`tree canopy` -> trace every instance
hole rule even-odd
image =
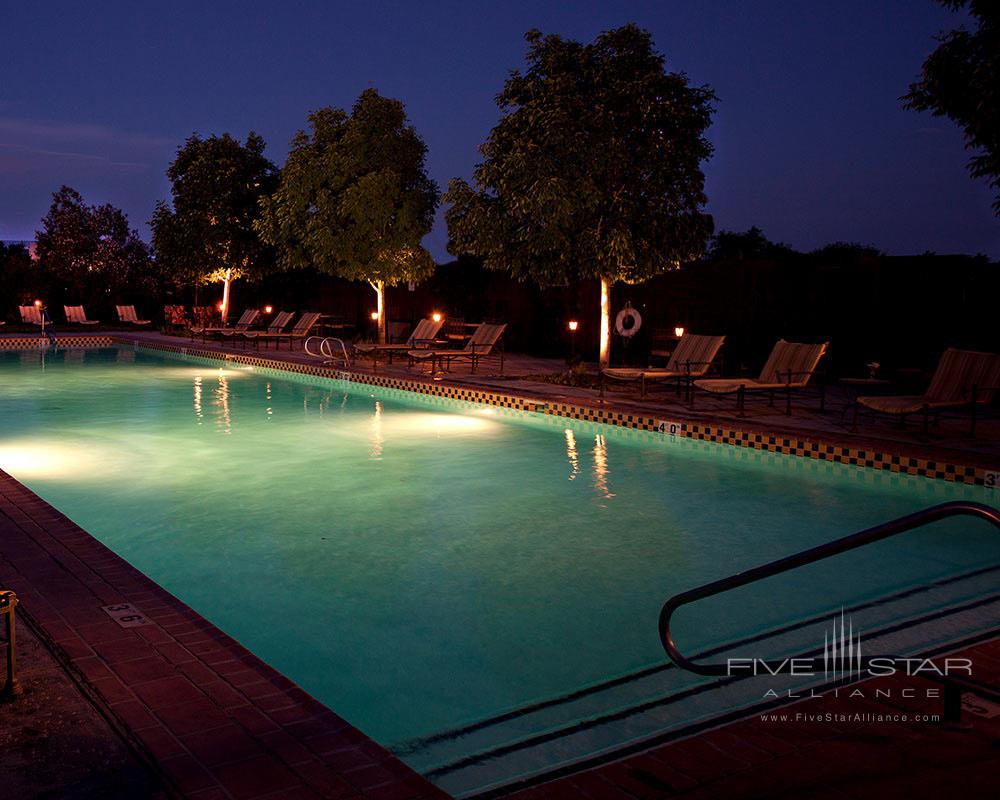
[[[701,255],[714,227],[711,216],[702,211],[706,200],[702,164],[713,152],[705,134],[712,118],[714,94],[707,86],[691,86],[686,74],[666,71],[664,57],[654,50],[650,33],[628,24],[585,44],[532,30],[527,33],[527,69],[511,73],[496,101],[503,116],[480,149],[484,160],[474,168],[473,186],[461,179],[452,180],[444,200],[452,205],[446,213],[451,253],[481,256],[488,268],[509,271],[515,278],[549,286],[587,278],[601,278],[605,297],[610,283],[643,281]]]
[[[147,246],[131,227],[124,212],[109,204],[87,205],[78,191],[64,185],[55,193],[48,212],[42,220],[42,229],[36,232],[38,259],[47,276],[68,292],[70,301],[97,301],[102,294],[118,294],[123,291],[142,290],[148,288],[151,281],[150,254]]]
[[[227,133],[202,139],[198,134],[191,135],[178,150],[166,173],[171,182],[171,204],[158,203],[151,221],[153,245],[161,274],[177,283],[225,281],[226,289],[225,303],[228,307],[228,283],[240,277],[260,277],[275,267],[273,253],[261,240],[253,225],[260,215],[260,201],[276,184],[276,168],[264,155],[265,141],[252,131],[244,143]]]
[[[310,133],[300,131],[294,138],[277,190],[263,201],[263,215],[257,227],[264,239],[275,246],[283,267],[310,267],[345,279],[368,281],[378,296],[380,336],[385,337],[384,288],[405,281],[421,281],[433,272],[434,262],[420,242],[431,229],[439,198],[437,186],[425,173],[426,146],[406,116],[403,104],[368,88],[358,98],[349,115],[341,109],[327,107],[309,115]]]
[[[956,11],[966,9],[977,25],[974,31],[963,27],[938,35],[938,47],[924,61],[920,79],[912,84],[903,99],[906,107],[920,111],[929,111],[935,116],[946,116],[963,128],[967,147],[975,152],[969,162],[969,171],[974,178],[984,178],[997,193],[993,206],[995,212],[1000,216],[1000,5],[994,0],[937,0],[943,5]]]

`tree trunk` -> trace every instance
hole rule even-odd
[[[231,270],[227,269],[224,274],[224,288],[221,312],[222,324],[224,328],[227,323],[229,308],[230,292],[231,274]]]
[[[600,312],[599,366],[602,370],[610,365],[610,347],[611,343],[610,328],[610,304],[611,280],[602,276],[601,281]]]
[[[378,315],[377,326],[377,338],[379,344],[385,344],[387,340],[387,317],[385,299],[385,283],[382,281],[371,281],[370,284],[376,293],[377,297],[377,311]]]

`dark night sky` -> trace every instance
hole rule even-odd
[[[154,201],[168,196],[164,171],[178,144],[191,132],[244,134],[254,128],[266,138],[271,158],[282,164],[290,138],[310,110],[324,105],[347,106],[368,85],[400,99],[429,146],[429,172],[444,187],[451,176],[469,176],[480,144],[498,117],[493,99],[510,68],[522,65],[524,31],[532,27],[583,40],[631,20],[651,31],[669,66],[715,88],[720,98],[711,134],[717,153],[707,167],[710,207],[718,228],[741,229],[758,224],[769,237],[806,250],[838,239],[871,243],[891,253],[982,252],[1000,258],[1000,221],[991,213],[989,189],[967,177],[962,137],[952,122],[902,110],[898,100],[933,46],[932,35],[962,20],[930,0],[850,0],[796,3],[758,0],[662,0],[658,2],[385,2],[219,1],[55,3],[3,1],[4,41],[0,58],[0,239],[31,238],[54,190],[67,182],[91,201],[121,205],[145,238]],[[437,259],[445,259],[445,232],[441,221],[425,242]]]

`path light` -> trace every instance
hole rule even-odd
[[[36,299],[34,302],[35,307],[40,309],[42,306],[42,302],[40,299]]]
[[[678,339],[683,337],[685,330],[684,326],[676,326],[674,329],[674,334]]]
[[[370,315],[371,320],[377,322],[379,319],[379,312],[377,311],[372,311]]]
[[[579,321],[574,319],[568,321],[568,329],[570,332],[571,345],[570,362],[574,361],[576,357],[576,346],[575,342],[576,338],[576,334],[579,327]]]
[[[224,307],[224,303],[221,301],[217,304],[217,308],[220,312],[222,311]]]
[[[271,305],[265,305],[264,309],[264,313],[268,315],[272,314],[273,308]]]
[[[575,333],[578,329],[580,323],[576,320],[570,320],[568,323],[568,327],[570,331]]]
[[[442,319],[442,315],[440,312],[434,311],[431,316],[432,320],[436,323],[441,321]]]

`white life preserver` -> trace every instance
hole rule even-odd
[[[629,338],[635,335],[641,327],[642,323],[642,318],[640,313],[634,308],[627,304],[617,315],[615,323],[615,327],[618,334],[623,337]]]

